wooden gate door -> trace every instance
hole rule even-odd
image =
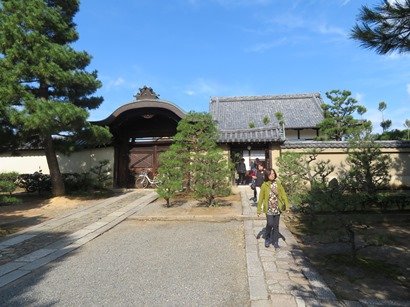
[[[129,172],[132,176],[131,180],[134,180],[132,184],[133,186],[135,182],[135,176],[137,176],[142,172],[147,172],[148,174],[157,172],[159,165],[159,155],[167,150],[170,146],[162,146],[154,145],[156,146],[138,147],[134,147],[129,150],[129,163],[128,168]]]

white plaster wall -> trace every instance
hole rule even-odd
[[[0,172],[17,172],[21,174],[29,173],[33,173],[36,171],[42,170],[44,174],[49,174],[49,171],[44,151],[19,151],[14,156],[11,152],[0,153]]]
[[[299,132],[300,138],[298,138],[298,132],[295,130],[286,130],[285,128],[285,135],[287,140],[313,140],[316,136],[316,130],[310,129],[305,129]]]
[[[99,165],[99,161],[105,160],[109,160],[109,167],[114,168],[114,147],[108,147],[106,148],[102,148],[82,150],[74,153],[68,156],[66,155],[58,154],[57,156],[59,163],[61,173],[80,173],[89,171],[91,167]],[[45,151],[19,151],[16,155],[12,155],[12,153],[8,152],[0,154],[0,172],[17,172],[21,174],[28,173],[32,173],[41,169],[44,174],[49,174],[49,170],[44,152]]]
[[[391,176],[390,182],[390,186],[405,186],[410,187],[410,149],[385,148],[381,148],[382,153],[388,155],[391,159],[392,165],[389,171]],[[336,167],[335,171],[329,175],[329,179],[333,178],[337,178],[337,173],[342,163],[347,169],[348,167],[345,162],[347,155],[346,150],[340,148],[336,149],[332,148],[323,148],[319,154],[316,161],[325,161],[330,160],[332,164]],[[282,150],[282,153],[289,152],[294,152],[303,153],[306,151],[310,151],[311,149],[308,148],[304,149],[286,149]],[[276,159],[274,159],[273,164],[276,168]]]
[[[76,152],[68,156],[59,154],[57,157],[59,162],[60,170],[63,173],[81,173],[89,171],[93,166],[98,166],[100,161],[107,160],[109,161],[108,167],[112,169],[114,168],[114,147],[109,147],[107,148],[88,149]]]

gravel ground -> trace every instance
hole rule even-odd
[[[200,222],[147,222],[130,220],[125,221],[101,236],[68,255],[22,278],[0,290],[0,306],[219,306],[250,306],[245,253],[243,222],[214,223]]]

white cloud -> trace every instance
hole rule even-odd
[[[125,80],[121,77],[119,77],[116,79],[105,78],[106,80],[104,81],[103,79],[103,85],[106,90],[110,90],[114,88],[117,88],[125,84]]]
[[[185,93],[186,94],[189,96],[194,96],[195,95],[195,91],[191,90],[186,90]]]
[[[351,0],[345,0],[342,2],[342,6],[343,6],[347,5],[350,1]]]
[[[408,84],[407,85],[407,92],[409,95],[410,97],[410,83]]]
[[[123,78],[120,77],[118,78],[115,80],[114,79],[113,86],[114,86],[116,87],[120,85],[124,84],[124,82],[125,82]]]
[[[184,93],[190,96],[202,95],[206,94],[207,95],[214,95],[220,91],[220,87],[216,84],[214,82],[205,80],[201,78],[196,80],[189,87],[188,85],[188,89],[184,91]]]
[[[264,52],[264,51],[272,49],[276,47],[285,45],[289,43],[289,40],[286,38],[281,38],[283,39],[276,40],[272,42],[265,43],[261,43],[247,49],[248,52]],[[293,43],[296,41],[292,40]]]
[[[307,24],[306,20],[294,14],[283,13],[273,18],[267,20],[267,23],[284,27],[285,28],[292,29],[303,28],[307,26]]]
[[[270,0],[214,0],[214,1],[222,6],[227,7],[243,5],[241,6],[246,6],[253,5],[251,6],[258,5],[263,5],[268,4],[272,1]]]
[[[336,34],[345,37],[347,36],[346,32],[342,28],[329,26],[325,24],[322,24],[317,27],[318,32],[322,34]]]
[[[272,0],[211,0],[213,1],[205,0],[187,0],[188,3],[193,6],[197,6],[203,4],[207,4],[207,2],[212,2],[217,4],[223,7],[228,8],[242,6],[266,5],[272,2]]]
[[[360,93],[356,93],[355,98],[358,102],[361,102],[363,100],[364,96],[364,95]]]

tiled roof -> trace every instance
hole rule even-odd
[[[287,141],[280,146],[284,149],[313,148],[349,148],[349,143],[345,141]],[[391,140],[389,141],[375,141],[376,144],[380,145],[381,148],[410,148],[410,141]]]
[[[270,120],[269,126],[274,126],[279,124],[274,114],[279,111],[284,115],[285,125],[285,129],[298,129],[315,128],[317,124],[324,119],[322,110],[320,106],[323,102],[320,93],[308,93],[306,94],[274,95],[256,96],[211,97],[210,104],[210,112],[215,120],[218,121],[218,130],[234,130],[249,129],[249,123],[253,122],[256,128],[261,128],[265,127],[263,120],[267,115]]]
[[[269,127],[267,128],[258,129],[256,128],[252,129],[240,130],[219,130],[220,136],[217,142],[220,143],[238,143],[242,142],[257,143],[261,143],[280,142],[284,139],[278,127]]]

